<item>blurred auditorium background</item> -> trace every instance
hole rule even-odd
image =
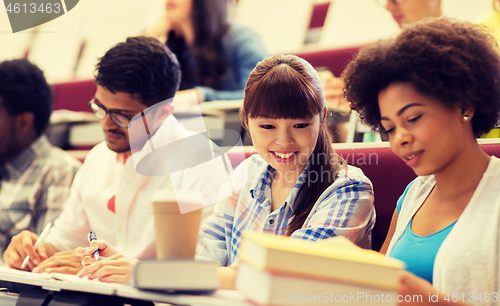
[[[34,28],[12,34],[6,10],[0,10],[0,60],[26,57],[44,70],[47,80],[53,85],[55,94],[54,109],[89,112],[88,103],[94,93],[93,73],[96,62],[110,47],[130,36],[139,35],[154,25],[165,13],[165,0],[80,0],[75,8],[58,18]],[[375,0],[232,0],[232,18],[259,33],[269,54],[286,53],[296,54],[303,57],[316,67],[328,67],[337,77],[363,44],[398,33],[399,28],[389,13]],[[89,123],[91,117],[81,116],[72,119],[73,129],[67,130],[67,121],[57,133],[57,124],[65,120],[55,118],[52,127],[52,140],[64,148],[89,148],[102,138],[99,125]],[[474,22],[484,15],[492,11],[491,0],[442,0],[442,8],[444,15]],[[215,119],[213,124],[228,127]],[[74,122],[85,123],[82,132],[77,129],[83,125]],[[226,145],[221,139],[219,144]]]

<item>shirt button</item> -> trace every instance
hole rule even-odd
[[[270,222],[268,223],[273,224],[274,222],[274,220],[272,219],[268,221]]]
[[[122,230],[122,227],[118,227],[117,230],[119,232],[123,231]]]

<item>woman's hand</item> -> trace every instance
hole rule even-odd
[[[400,277],[400,286],[399,293],[402,297],[403,302],[398,302],[398,306],[428,305],[429,306],[450,305],[465,306],[470,304],[462,303],[463,302],[449,303],[443,299],[445,298],[446,294],[437,290],[427,281],[407,271],[403,271]],[[438,300],[431,299],[431,297],[438,297]],[[404,301],[406,296],[409,301]]]

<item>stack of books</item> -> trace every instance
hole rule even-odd
[[[340,303],[344,305],[397,305],[397,289],[399,285],[399,273],[404,267],[403,263],[394,259],[389,259],[375,251],[361,249],[344,237],[335,237],[321,241],[309,241],[264,233],[248,232],[244,234],[240,253],[240,263],[236,280],[236,287],[252,302],[261,305],[320,305],[326,303]]]

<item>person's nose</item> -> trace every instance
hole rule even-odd
[[[110,114],[108,113],[107,112],[105,116],[102,120],[101,118],[101,123],[104,130],[107,130],[119,128],[119,127],[112,119]]]
[[[400,127],[396,129],[395,134],[394,140],[395,144],[396,145],[401,147],[411,143],[413,140],[413,138],[411,134],[407,129]]]
[[[286,128],[284,128],[279,130],[277,135],[276,142],[279,145],[283,147],[286,147],[294,143],[292,132],[288,129]]]

